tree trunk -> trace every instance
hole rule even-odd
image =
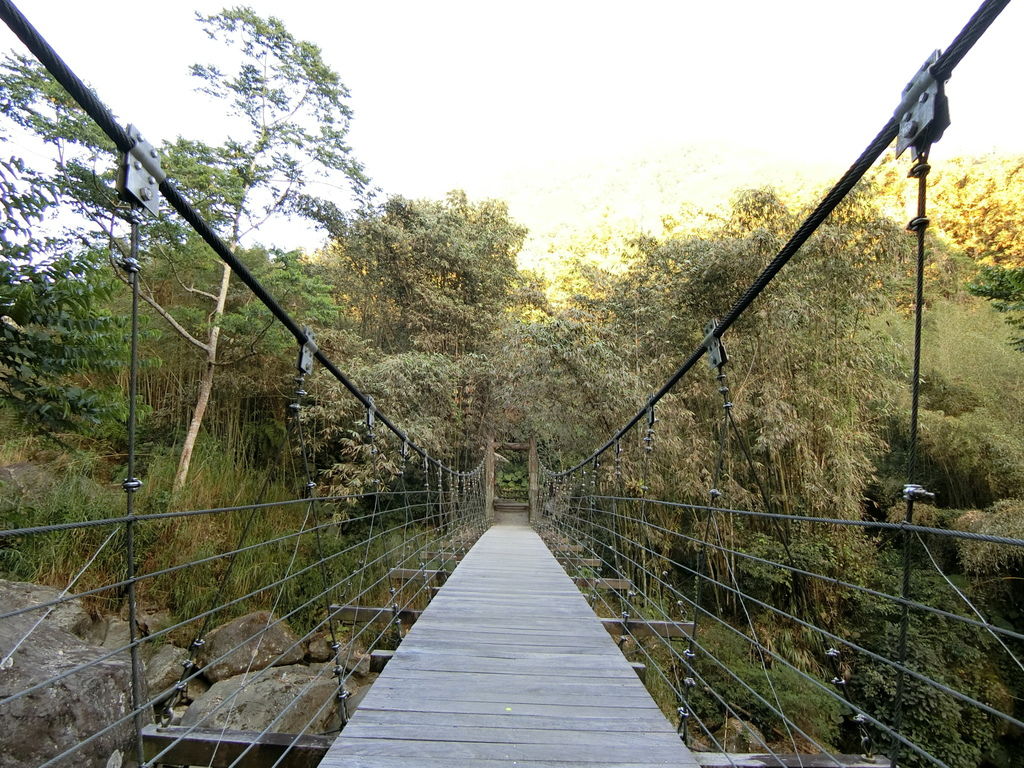
[[[212,392],[214,375],[216,365],[220,328],[219,324],[224,313],[231,274],[230,266],[224,264],[216,306],[212,315],[212,324],[209,332],[206,363],[201,377],[195,409],[184,441],[177,471],[171,493],[177,493],[184,485],[188,476],[193,452],[209,401]]]

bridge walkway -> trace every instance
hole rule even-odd
[[[410,631],[320,765],[324,768],[438,768],[446,767],[489,768],[493,766],[639,768],[655,766],[695,767],[698,762],[683,744],[573,582],[532,528],[522,525],[493,525],[470,550]]]

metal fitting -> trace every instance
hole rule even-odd
[[[902,495],[904,499],[908,501],[933,501],[935,498],[935,494],[924,489],[921,485],[915,484],[908,484],[903,487]]]

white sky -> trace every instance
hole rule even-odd
[[[876,133],[898,102],[901,88],[933,49],[946,47],[976,8],[977,0],[761,0],[675,1],[521,0],[514,2],[291,0],[287,3],[251,0],[257,12],[280,16],[294,35],[315,42],[350,89],[355,117],[349,140],[375,182],[389,192],[434,197],[459,186],[474,194],[500,194],[503,176],[535,167],[540,171],[572,161],[637,152],[638,148],[714,140],[847,166]],[[71,65],[126,122],[134,122],[154,144],[179,133],[218,141],[218,124],[203,96],[192,94],[186,65],[213,57],[192,11],[215,12],[227,3],[196,0],[153,2],[114,0],[21,0],[19,7]],[[992,150],[1024,152],[1019,46],[1024,30],[1024,3],[1011,4],[958,69],[948,87],[954,123],[932,157]],[[21,48],[5,27],[0,30],[0,49]]]

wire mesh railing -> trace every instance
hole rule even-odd
[[[179,511],[132,518],[138,565],[127,576],[125,516],[0,530],[5,556],[32,550],[33,557],[54,547],[83,564],[62,590],[36,590],[19,602],[0,605],[0,666],[5,672],[0,715],[11,722],[28,717],[73,719],[86,691],[111,683],[122,690],[120,705],[86,709],[91,721],[66,730],[42,753],[38,766],[105,763],[151,723],[178,724],[185,717],[192,729],[241,729],[249,720],[239,715],[237,703],[284,670],[301,668],[304,674],[294,696],[261,729],[270,731],[297,708],[308,721],[296,729],[293,717],[288,726],[295,738],[343,726],[352,675],[365,673],[366,655],[375,648],[393,647],[401,632],[395,621],[342,628],[337,605],[380,605],[387,611],[421,607],[429,600],[429,584],[406,573],[394,580],[395,570],[423,571],[447,551],[468,547],[481,532],[484,519],[480,474],[409,489],[403,476],[370,493],[285,500],[217,509]],[[200,695],[223,679],[233,683],[232,692],[194,718],[186,715]],[[195,557],[209,547],[191,545],[204,538],[225,539],[215,529],[233,532],[236,540],[221,550]],[[99,606],[113,615],[102,643],[87,612]],[[62,630],[68,616],[83,619],[76,636]],[[60,656],[59,663],[42,663],[41,648]],[[139,761],[157,763],[174,744]],[[126,578],[99,579],[120,571]],[[200,593],[182,594],[182,584]],[[322,698],[311,704],[308,690]],[[135,691],[131,701],[122,692]]]

